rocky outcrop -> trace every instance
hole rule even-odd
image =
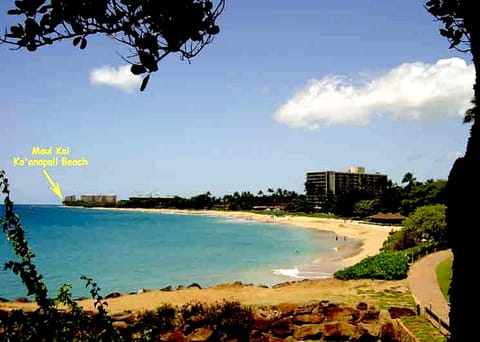
[[[388,315],[380,316],[380,310],[361,303],[355,308],[327,302],[319,302],[306,305],[285,304],[255,311],[254,322],[250,341],[270,341],[279,339],[283,341],[289,340],[294,341],[316,340],[321,341],[380,341],[383,326],[391,321]]]
[[[409,341],[405,336],[402,325],[395,319],[391,317],[389,311],[397,318],[405,314],[410,315],[413,311],[402,308],[392,308],[388,310],[380,310],[365,303],[360,303],[355,307],[351,307],[323,301],[305,305],[287,304],[257,308],[253,312],[253,321],[248,340],[254,342],[299,341],[361,341],[368,342],[387,341],[391,342],[398,341]],[[208,328],[199,328],[187,335],[181,329],[163,336],[161,341],[210,341],[215,336],[215,332]]]

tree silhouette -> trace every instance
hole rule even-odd
[[[131,64],[131,72],[136,75],[145,74],[140,90],[144,90],[152,73],[158,71],[158,63],[170,53],[179,53],[182,59],[189,60],[199,54],[204,47],[213,41],[214,36],[221,31],[215,21],[224,9],[225,0],[219,0],[215,7],[212,1],[206,0],[53,0],[16,0],[14,8],[9,10],[7,14],[22,17],[24,22],[11,26],[0,38],[0,42],[11,45],[17,49],[25,48],[30,51],[35,51],[40,47],[64,40],[71,40],[73,45],[85,50],[87,46],[87,37],[94,35],[103,34],[129,47],[132,54],[123,58]]]
[[[480,29],[476,2],[471,0],[430,0],[425,3],[427,11],[443,24],[440,34],[448,39],[450,44],[449,48],[471,54],[475,70],[474,97],[472,101],[473,107],[468,110],[463,121],[472,123],[464,156],[456,160],[449,174],[446,190],[446,217],[448,238],[453,252],[453,270],[450,292],[450,322],[451,334],[450,341],[470,341],[476,333],[476,327],[475,317],[470,312],[472,303],[471,296],[476,296],[477,287],[472,278],[471,262],[478,259],[478,247],[471,235],[472,230],[476,225],[479,203],[476,197],[480,189],[480,167],[478,161],[480,153],[480,128],[475,116],[478,112],[477,101],[480,95]]]

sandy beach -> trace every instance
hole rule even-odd
[[[154,309],[166,303],[178,306],[194,301],[209,303],[225,300],[235,300],[248,305],[273,305],[283,303],[303,303],[320,299],[346,303],[353,305],[361,301],[367,301],[371,304],[389,304],[381,293],[397,293],[406,304],[411,304],[412,299],[406,280],[392,281],[358,280],[346,281],[331,278],[320,280],[308,280],[288,282],[272,287],[263,287],[258,285],[237,283],[229,284],[220,284],[203,289],[195,288],[172,289],[167,291],[163,290],[155,290],[134,294],[123,294],[119,297],[107,299],[109,313],[136,312]],[[347,220],[309,217],[305,216],[278,216],[258,214],[247,212],[237,212],[206,210],[145,209],[93,208],[97,210],[117,210],[167,213],[172,214],[207,215],[233,219],[258,221],[333,232],[340,237],[357,239],[362,242],[361,246],[354,255],[350,255],[340,261],[346,266],[354,265],[363,259],[378,253],[389,232],[400,227],[388,227]],[[8,310],[21,308],[28,310],[36,308],[34,303],[0,302],[0,309]],[[93,310],[93,300],[83,300],[78,303],[87,310]]]

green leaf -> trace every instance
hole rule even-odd
[[[148,83],[150,76],[150,74],[148,74],[142,81],[140,88],[140,91],[144,91]]]

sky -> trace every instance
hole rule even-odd
[[[0,45],[0,170],[5,170],[11,186],[12,199],[15,203],[58,204],[62,201],[54,192],[41,166],[19,165],[18,160],[52,157],[31,155],[33,147],[69,148],[67,159],[88,161],[87,165],[46,167],[49,178],[60,186],[63,195],[90,193],[116,194],[121,200],[139,194],[191,196],[209,191],[217,197],[237,191],[253,191],[281,188],[304,193],[305,172],[310,171],[344,171],[350,166],[364,166],[368,173],[381,172],[398,185],[404,174],[410,171],[420,181],[446,178],[454,160],[464,153],[470,126],[461,122],[473,93],[474,70],[469,55],[448,49],[448,42],[437,33],[441,25],[424,9],[422,0],[291,1],[279,0],[227,0],[225,11],[219,19],[220,35],[189,63],[172,54],[161,62],[144,93],[138,90],[140,80],[129,74],[121,55],[129,54],[125,47],[106,37],[93,37],[84,51],[66,41],[34,51],[12,51],[8,45]],[[16,17],[6,15],[7,9],[13,8],[13,0],[0,3],[0,29],[9,26]]]

